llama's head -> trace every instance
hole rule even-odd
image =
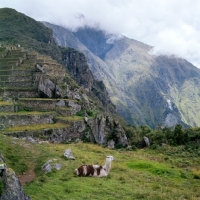
[[[114,157],[110,155],[106,157],[106,160],[113,161],[114,159]]]

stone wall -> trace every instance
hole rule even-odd
[[[2,105],[4,106],[0,106],[0,113],[3,112],[14,112],[15,110],[14,105]]]
[[[84,131],[86,127],[84,122],[83,120],[81,121],[77,121],[72,123],[70,127],[67,123],[65,128],[48,129],[29,131],[31,130],[23,131],[18,131],[10,133],[7,133],[6,135],[15,137],[19,138],[30,137],[34,138],[38,138],[42,140],[46,140],[50,142],[57,143],[68,142],[76,140],[74,139],[79,139],[82,137],[83,131]]]
[[[26,88],[31,87],[33,86],[33,82],[32,81],[24,82],[26,81],[15,82],[7,81],[3,81],[5,82],[0,82],[0,87],[14,87],[18,88],[18,87],[22,88]]]
[[[55,115],[55,114],[48,113],[46,114],[14,114],[0,115],[0,124],[3,124],[5,128],[10,127],[22,125],[40,124],[48,124],[53,123],[53,119]]]
[[[0,92],[0,96],[5,96],[3,95],[10,97],[15,97],[28,98],[32,98],[39,97],[39,95],[37,89],[33,90],[35,89],[29,90],[21,90],[23,89],[17,90],[10,90],[6,89],[4,92],[4,89],[1,89]]]
[[[36,100],[38,99],[31,100],[25,99],[27,100],[22,100],[20,99],[19,101],[22,106],[22,107],[26,107],[30,109],[39,110],[55,110],[56,104],[59,101],[57,100],[51,100],[53,99],[45,100]]]

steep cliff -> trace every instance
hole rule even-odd
[[[94,86],[95,81],[87,65],[84,55],[76,51],[69,55],[65,54],[65,59],[69,61],[71,72],[77,72],[75,78],[77,82],[66,72],[65,68],[54,60],[49,56],[42,55],[34,51],[30,52],[21,47],[13,46],[7,46],[2,61],[5,64],[0,66],[1,75],[0,76],[0,93],[3,97],[0,101],[0,109],[2,112],[0,115],[0,133],[17,137],[27,137],[42,138],[51,142],[56,142],[56,143],[73,141],[77,139],[81,140],[87,135],[87,142],[99,142],[94,136],[95,132],[91,128],[89,132],[87,130],[87,121],[92,120],[96,120],[98,114],[107,117],[111,115],[107,105],[109,99],[101,102],[97,95],[93,93]],[[126,139],[119,139],[115,144],[127,145],[127,140],[122,127],[119,132],[121,137]],[[102,124],[101,131],[101,135],[106,135],[105,125]],[[84,80],[84,73],[88,76],[87,81]],[[107,145],[108,139],[105,139],[103,144]],[[69,56],[74,54],[74,58]],[[115,127],[111,127],[109,132]],[[102,90],[98,92],[101,94]],[[113,119],[109,121],[112,123]],[[29,76],[26,76],[28,72]],[[77,83],[82,85],[81,87]],[[103,104],[105,101],[105,107]]]
[[[96,99],[101,105],[104,110],[113,114],[116,114],[115,107],[111,102],[104,84],[102,81],[95,80],[95,79],[92,73],[89,68],[86,58],[83,53],[82,53],[70,48],[62,48],[61,53],[62,51],[62,60],[64,64],[68,71],[71,75],[76,81],[79,85],[84,87],[88,92],[89,96],[90,96]]]
[[[40,23],[12,9],[0,9],[1,16],[0,21],[5,25],[4,29],[0,31],[2,43],[0,49],[1,56],[0,71],[0,93],[1,97],[0,102],[0,132],[4,134],[19,137],[31,137],[42,138],[51,142],[68,142],[84,138],[86,132],[88,133],[89,141],[98,143],[98,140],[93,140],[94,131],[87,132],[87,120],[95,120],[98,114],[107,117],[117,115],[115,108],[110,101],[105,87],[102,81],[96,81],[93,76],[89,68],[85,57],[82,53],[70,48],[61,48],[57,46],[53,38],[52,31]],[[22,23],[20,28],[13,25],[16,37],[8,39],[4,30],[8,30],[13,23]],[[125,138],[117,141],[123,146],[127,145],[127,139],[124,135],[124,131],[121,126],[121,136]],[[51,57],[54,50],[57,52],[54,56],[55,60]],[[34,32],[39,32],[33,34],[31,26],[35,27]],[[104,140],[104,144],[107,145],[108,140]],[[48,43],[46,38],[52,38]],[[41,42],[41,47],[36,45]],[[8,20],[8,28],[5,21]],[[44,32],[44,36],[41,36],[42,32]],[[114,119],[110,119],[112,124]],[[34,41],[33,45],[30,41]],[[19,19],[16,22],[15,18]],[[106,134],[105,132],[100,134]],[[39,53],[44,52],[44,54]]]

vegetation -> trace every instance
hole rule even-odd
[[[49,54],[55,59],[61,61],[59,58],[61,57],[60,51],[54,40],[52,35],[52,31],[48,28],[44,26],[41,22],[38,22],[31,18],[10,8],[1,8],[0,11],[0,22],[1,26],[0,35],[0,44],[5,45],[15,45],[19,44],[24,47],[28,49],[33,49],[43,54]]]
[[[150,140],[152,145],[156,146],[157,145],[161,145],[166,144],[174,146],[183,145],[187,148],[189,146],[191,147],[189,148],[194,148],[198,147],[200,140],[200,128],[194,127],[196,128],[186,128],[184,129],[180,124],[176,124],[175,128],[169,128],[165,127],[165,128],[158,127],[154,130],[149,127],[144,125],[142,126],[134,127],[136,126],[129,126],[125,127],[125,130],[126,134],[130,141],[131,145],[135,145],[139,147],[141,141],[144,136],[148,137]]]
[[[32,169],[36,172],[37,176],[33,181],[24,185],[25,192],[34,200],[41,199],[53,200],[58,199],[121,199],[156,199],[160,200],[165,199],[200,199],[200,194],[199,187],[200,181],[199,177],[200,171],[200,159],[181,146],[174,147],[168,146],[161,146],[154,150],[147,148],[135,151],[126,151],[125,149],[115,150],[111,150],[97,145],[85,143],[67,144],[32,144],[23,140],[10,138],[0,135],[0,142],[1,150],[9,167],[13,168],[18,175],[23,173]],[[74,174],[74,169],[84,163],[93,164],[104,164],[106,155],[113,155],[115,159],[109,176],[104,178],[82,177],[76,177]],[[54,158],[58,158],[57,162],[63,165],[61,171],[56,171],[46,174],[41,170],[41,166],[47,161]],[[62,155],[67,148],[71,148],[76,160],[65,160]]]
[[[174,129],[158,127],[154,130],[146,126],[126,126],[125,131],[132,147],[128,149],[117,146],[119,150],[111,150],[95,144],[87,144],[88,138],[89,127],[86,127],[82,140],[87,143],[61,144],[32,144],[25,140],[8,137],[0,134],[0,150],[5,158],[6,164],[14,170],[19,177],[28,171],[34,170],[36,174],[36,178],[30,182],[24,185],[25,192],[33,199],[45,199],[49,200],[62,199],[146,199],[200,199],[200,193],[199,189],[200,181],[200,128],[193,128],[183,129],[182,125],[177,125]],[[59,49],[53,39],[51,30],[46,28],[43,24],[39,23],[28,17],[11,9],[0,9],[0,22],[2,26],[0,32],[0,42],[2,45],[13,44],[20,44],[28,49],[32,48],[41,53],[45,54],[49,54],[54,58],[61,61],[61,52],[66,53],[73,52],[73,49]],[[55,118],[59,122],[52,124],[48,124],[8,127],[2,132],[16,131],[37,130],[59,128],[69,126],[60,122],[68,122],[83,121],[83,114],[86,113],[91,118],[97,116],[97,111],[92,108],[85,108],[73,116],[58,116]],[[103,164],[105,160],[105,155],[113,155],[115,158],[111,172],[108,177],[104,178],[78,177],[74,176],[74,169],[80,165],[85,163],[92,164]],[[62,170],[44,174],[41,167],[47,160],[56,158],[58,163],[62,163]],[[106,91],[103,82],[97,81],[92,91],[101,101],[106,96]],[[7,113],[1,112],[0,116],[17,115],[20,117],[30,115],[50,114],[54,112],[40,112],[36,111],[30,112],[23,110],[23,111],[12,113]],[[76,160],[66,160],[63,156],[63,151],[68,148],[71,148]],[[142,140],[145,135],[151,140],[151,148],[139,149]],[[114,127],[108,135],[108,139],[112,139],[118,143],[118,130]],[[0,106],[9,106],[11,103],[0,102]],[[74,81],[71,87],[75,89],[79,87]],[[3,187],[1,179],[0,181],[0,194]],[[2,47],[0,52],[4,52],[6,48]],[[61,84],[61,88],[65,88],[65,85]],[[110,110],[114,109],[111,103]],[[66,77],[69,83],[70,77]],[[94,101],[97,105],[99,101]]]

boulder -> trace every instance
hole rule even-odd
[[[65,101],[63,100],[61,100],[57,102],[56,105],[57,106],[62,107],[66,106]]]
[[[27,141],[34,144],[36,143],[35,139],[34,139],[31,137],[27,137],[26,140]]]
[[[32,199],[25,194],[21,184],[18,178],[15,173],[12,169],[7,167],[2,156],[0,154],[0,162],[2,162],[1,167],[2,168],[1,171],[0,175],[2,178],[3,183],[4,187],[4,189],[2,195],[0,196],[0,200],[30,200]]]
[[[79,112],[81,110],[81,106],[73,101],[69,101],[68,106],[74,108],[72,109],[76,112]]]
[[[103,115],[102,114],[98,114],[95,118],[92,119],[88,119],[87,122],[86,122],[90,129],[93,136],[94,136],[95,142],[97,142],[99,144],[106,144],[110,146],[110,144],[108,144],[108,141],[113,140],[115,143],[115,145],[119,145],[123,146],[123,147],[128,145],[128,140],[126,136],[125,132],[121,124],[120,124],[115,120],[112,117]]]
[[[40,72],[44,73],[44,68],[38,64],[36,64],[35,67],[36,72]]]
[[[150,141],[148,137],[144,136],[143,139],[147,147],[151,146],[150,145]]]
[[[48,173],[52,171],[52,167],[50,163],[53,161],[51,160],[47,161],[42,167],[42,170],[46,173]]]
[[[148,137],[144,136],[138,146],[140,148],[149,147],[150,145],[150,141]]]
[[[71,149],[67,149],[66,151],[65,149],[64,155],[67,159],[74,160],[75,160],[75,158],[72,153]]]
[[[58,160],[56,159],[52,159],[54,160],[49,160],[42,166],[42,170],[46,173],[48,173],[52,171],[54,169],[60,170],[62,167],[62,165],[58,163],[53,163]]]
[[[38,91],[38,92],[41,97],[49,98],[53,98],[55,96],[54,93],[55,95],[55,90],[56,86],[55,85],[49,78],[41,77],[39,82]]]
[[[115,148],[114,144],[115,146],[115,142],[113,140],[109,140],[111,141],[108,141],[107,146],[108,148],[113,149]]]

